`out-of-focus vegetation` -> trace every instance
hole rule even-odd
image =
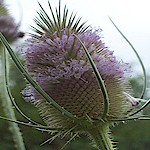
[[[130,121],[125,123],[121,123],[112,128],[113,136],[115,137],[113,137],[115,141],[120,141],[117,144],[120,150],[149,150],[150,144],[150,121]],[[42,132],[29,127],[23,125],[19,125],[23,136],[26,147],[27,150],[60,150],[62,146],[66,143],[67,139],[57,139],[51,143],[52,144],[47,143],[41,146],[39,145],[42,143],[48,139],[49,139],[50,135],[46,132]],[[16,68],[12,61],[11,65],[10,76],[10,80],[11,90],[16,101],[18,105],[25,114],[34,120],[35,120],[40,123],[44,124],[41,119],[36,108],[31,104],[24,101],[20,92],[25,86],[25,83],[23,77]],[[0,121],[0,150],[15,150],[12,139],[11,134],[9,133],[7,121],[1,120]],[[89,141],[86,135],[84,135],[74,141],[70,144],[65,147],[65,150],[96,150],[90,146]],[[131,80],[131,83],[133,87],[135,94],[135,96],[139,96],[142,89],[142,78],[141,76],[137,76]],[[15,109],[16,113],[17,119],[21,121],[27,122],[26,118],[25,120]],[[150,115],[150,107],[146,107],[145,112]],[[3,113],[1,108],[0,111],[0,115],[3,116]],[[148,93],[146,93],[144,98],[148,98]]]

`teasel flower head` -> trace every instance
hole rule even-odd
[[[20,25],[15,23],[15,20],[14,19],[9,13],[3,0],[1,0],[0,3],[0,31],[5,37],[8,41],[10,43],[14,42],[15,41],[19,38],[22,38],[24,35],[24,33],[19,31],[19,29]]]
[[[31,34],[32,38],[28,39],[26,44],[23,48],[26,62],[25,67],[33,78],[50,97],[50,101],[46,100],[30,85],[22,91],[26,101],[33,103],[39,110],[42,117],[46,124],[50,129],[47,131],[58,133],[54,137],[67,135],[73,133],[72,139],[81,132],[88,132],[94,139],[97,144],[100,140],[97,134],[103,130],[103,129],[109,131],[109,125],[110,125],[117,120],[129,117],[132,112],[136,110],[140,101],[129,95],[133,93],[127,77],[130,69],[129,65],[121,61],[118,61],[111,50],[105,46],[101,34],[101,29],[94,29],[90,26],[86,26],[85,23],[81,23],[81,18],[76,19],[76,15],[72,14],[68,16],[68,10],[65,5],[62,16],[61,11],[61,5],[59,1],[59,7],[54,14],[50,2],[49,5],[51,17],[48,15],[39,3],[41,9],[38,13],[39,17],[35,18],[36,27],[32,27],[35,32]],[[53,105],[53,101],[57,103],[59,105]],[[108,132],[105,137],[109,137]],[[102,143],[106,140],[102,138]],[[111,149],[113,146],[108,144]],[[101,144],[97,146],[101,148]],[[106,144],[110,140],[107,140]]]

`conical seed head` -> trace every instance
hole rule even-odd
[[[87,115],[95,119],[99,118],[103,114],[104,108],[104,99],[103,95],[91,66],[82,47],[80,42],[76,38],[73,33],[68,30],[63,29],[59,34],[56,32],[50,37],[44,35],[40,38],[30,40],[30,44],[26,48],[25,52],[26,62],[26,66],[28,70],[43,89],[61,106],[74,115],[79,117],[83,117]],[[122,62],[118,62],[112,52],[107,49],[101,39],[100,30],[88,30],[77,35],[83,42],[85,46],[89,52],[97,67],[103,79],[108,93],[109,99],[109,115],[116,117],[121,117],[125,115],[129,109],[130,106],[127,102],[127,98],[123,92],[130,93],[131,89],[126,78],[126,76],[128,65]],[[40,95],[31,87],[24,89],[24,94],[27,100],[37,104],[37,102],[43,101]]]

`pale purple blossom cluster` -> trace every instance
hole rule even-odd
[[[87,114],[93,118],[98,118],[102,114],[103,110],[103,96],[101,91],[98,85],[97,80],[80,42],[76,38],[73,33],[66,30],[61,31],[61,35],[56,32],[50,37],[46,36],[46,34],[36,39],[31,39],[27,46],[25,48],[26,67],[29,72],[42,88],[46,92],[60,105],[68,111],[77,116],[81,117]],[[110,107],[109,114],[113,116],[121,116],[128,111],[129,107],[128,105],[124,110],[123,106],[127,105],[127,98],[122,92],[130,92],[130,87],[127,80],[125,76],[127,72],[128,65],[122,62],[118,62],[112,51],[108,50],[105,46],[100,35],[101,31],[99,30],[88,30],[78,34],[78,36],[84,44],[94,61],[106,85],[106,86],[110,100]],[[35,91],[33,87],[29,86],[23,92],[25,96],[26,100],[35,103],[42,101],[42,97]]]

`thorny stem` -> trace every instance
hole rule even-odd
[[[6,56],[4,47],[0,45],[1,57],[1,64],[0,81],[0,97],[2,102],[3,110],[5,114],[6,117],[11,119],[15,121],[17,120],[15,114],[14,110],[13,109],[12,103],[7,92],[6,87],[5,80],[6,82],[6,74],[5,69],[9,69],[5,67],[6,60]],[[8,122],[9,126],[9,130],[10,130],[13,137],[14,143],[15,143],[15,147],[19,150],[25,150],[25,146],[23,140],[23,138],[21,134],[20,130],[18,126],[19,125],[13,122]]]
[[[111,140],[109,133],[109,124],[107,123],[102,124],[104,125],[99,126],[95,126],[95,128],[92,128],[92,129],[88,131],[94,142],[95,145],[96,143],[96,148],[99,150],[114,150],[112,141]]]

